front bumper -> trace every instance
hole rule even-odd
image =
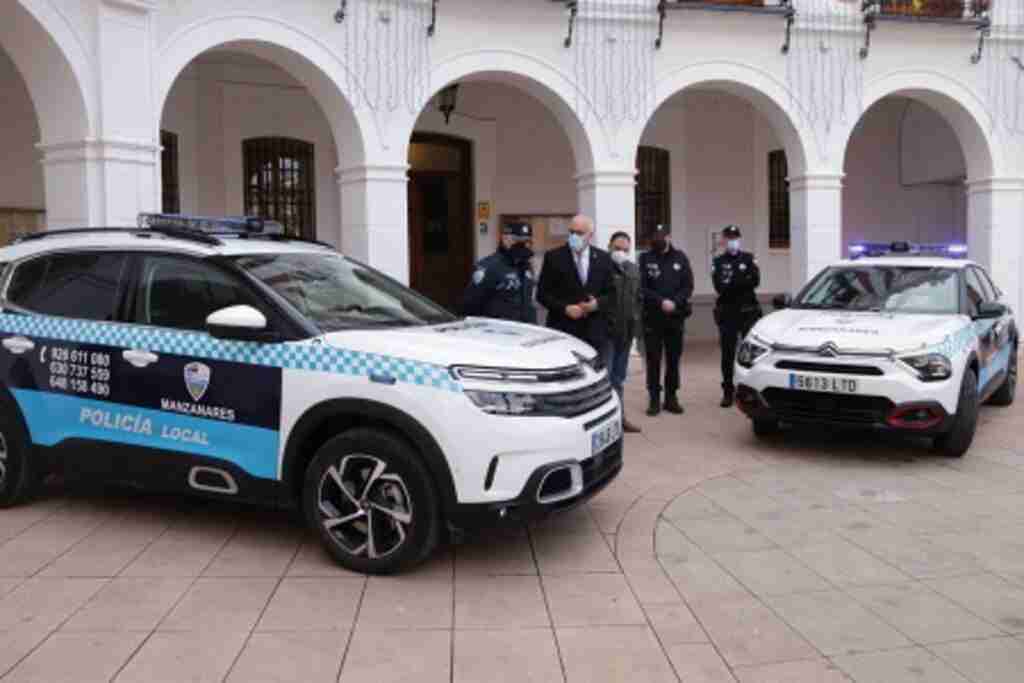
[[[598,454],[582,461],[568,460],[549,463],[534,469],[520,495],[513,499],[491,503],[468,503],[458,504],[448,523],[453,530],[466,531],[538,519],[574,508],[590,499],[615,479],[623,468],[623,437]],[[577,483],[572,476],[564,474],[575,468],[579,470],[580,479]]]
[[[858,395],[846,395],[773,387],[759,391],[745,384],[738,384],[736,392],[736,403],[740,410],[754,420],[774,420],[791,424],[857,428],[927,435],[945,434],[952,426],[953,416],[944,409],[941,403],[933,400],[920,400],[898,403],[882,396]]]

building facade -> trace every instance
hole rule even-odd
[[[8,234],[47,227],[133,225],[140,211],[267,215],[296,232],[327,241],[450,306],[455,304],[476,259],[494,249],[502,220],[531,219],[542,249],[562,242],[568,216],[582,211],[595,217],[601,243],[616,229],[635,233],[641,245],[653,224],[667,223],[696,266],[698,304],[711,300],[709,265],[716,231],[729,222],[743,226],[746,246],[760,257],[765,293],[791,291],[857,239],[967,242],[971,257],[988,266],[1014,306],[1024,299],[1021,253],[1024,224],[1024,0],[888,0],[866,7],[843,0],[716,0],[712,2],[637,0],[6,0],[0,4],[0,90],[6,124],[0,132],[0,224]],[[710,334],[710,318],[699,304],[695,326]]]

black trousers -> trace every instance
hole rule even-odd
[[[716,321],[718,325],[720,338],[722,384],[724,389],[733,389],[734,365],[735,357],[739,341],[747,335],[760,316],[758,311],[750,312],[742,312],[738,310],[720,309],[715,312]]]
[[[660,397],[662,388],[661,378],[663,356],[665,361],[664,378],[664,388],[666,396],[674,395],[680,388],[680,363],[683,350],[684,325],[677,322],[667,324],[655,322],[645,324],[644,339],[646,358],[647,388],[652,397]]]

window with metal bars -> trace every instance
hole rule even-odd
[[[637,181],[635,199],[635,213],[637,243],[639,248],[648,248],[654,228],[660,224],[671,225],[671,215],[670,153],[664,149],[646,146],[639,146],[636,163],[637,171]]]
[[[315,180],[314,145],[300,140],[276,137],[252,138],[242,142],[245,177],[245,214],[281,222],[287,234],[315,239]]]
[[[790,202],[787,158],[784,150],[776,150],[769,153],[768,159],[769,173],[769,248],[776,249],[788,249],[790,245]]]
[[[178,147],[178,135],[170,131],[160,130],[162,185],[162,213],[175,214],[181,213],[179,174]]]

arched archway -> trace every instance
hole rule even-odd
[[[346,67],[333,51],[322,45],[317,37],[283,23],[279,20],[247,15],[220,15],[190,24],[173,34],[158,51],[159,73],[157,80],[157,109],[162,111],[173,84],[188,64],[203,53],[220,47],[250,54],[280,67],[307,88],[331,123],[341,167],[349,167],[363,162],[366,158],[368,127],[358,117],[343,89],[346,82]],[[225,41],[224,36],[231,36],[230,41]]]
[[[0,45],[18,68],[30,93],[38,115],[42,142],[48,144],[83,139],[95,130],[95,104],[92,89],[91,66],[84,47],[65,16],[48,0],[13,0],[0,9]]]
[[[712,339],[716,333],[711,312],[714,294],[709,272],[711,258],[718,245],[716,234],[726,224],[740,225],[745,249],[756,253],[762,272],[762,288],[766,293],[788,291],[793,278],[795,254],[800,252],[805,215],[802,205],[790,201],[789,179],[805,177],[816,161],[799,113],[795,110],[784,86],[766,73],[745,65],[716,62],[685,66],[658,81],[653,111],[642,129],[637,130],[633,139],[637,146],[636,243],[643,249],[655,224],[670,223],[674,243],[689,255],[695,274],[694,316],[688,334]]]
[[[534,224],[534,243],[538,266],[541,253],[562,243],[566,236],[564,228],[572,214],[586,209],[580,177],[591,175],[600,162],[600,145],[595,144],[595,131],[587,127],[568,99],[576,86],[557,69],[531,56],[500,50],[483,50],[457,55],[436,65],[431,75],[431,93],[417,114],[405,116],[394,125],[393,146],[406,151],[402,160],[409,165],[408,216],[409,268],[413,285],[447,306],[457,310],[475,260],[495,251],[502,224],[523,219]],[[439,110],[440,93],[457,85],[456,105],[447,122]]]
[[[14,173],[0,190],[0,219],[5,237],[28,230],[90,223],[89,182],[84,173],[76,173],[55,162],[66,146],[87,139],[95,128],[95,107],[92,90],[91,65],[77,34],[65,17],[49,0],[16,0],[4,4],[0,11],[0,92],[5,103],[5,128],[0,134],[0,150]]]
[[[257,213],[283,221],[289,229],[342,245],[342,203],[337,174],[340,170],[365,164],[368,139],[365,125],[351,104],[344,84],[355,82],[346,78],[345,64],[315,37],[275,20],[252,16],[222,15],[189,24],[171,36],[159,50],[158,103],[164,137],[176,136],[179,155],[182,211],[222,213]],[[262,74],[258,79],[232,78],[230,74]],[[208,164],[199,159],[205,154],[212,155]],[[166,145],[162,165],[169,163]],[[164,184],[175,181],[164,172]],[[207,183],[200,172],[213,174]]]
[[[857,239],[899,238],[922,242],[967,242],[969,257],[987,267],[1013,306],[1020,300],[1021,284],[1020,272],[1021,256],[1022,184],[1015,176],[1014,146],[1000,137],[979,94],[950,76],[931,71],[907,70],[893,72],[866,84],[865,113],[844,137],[844,244]]]

